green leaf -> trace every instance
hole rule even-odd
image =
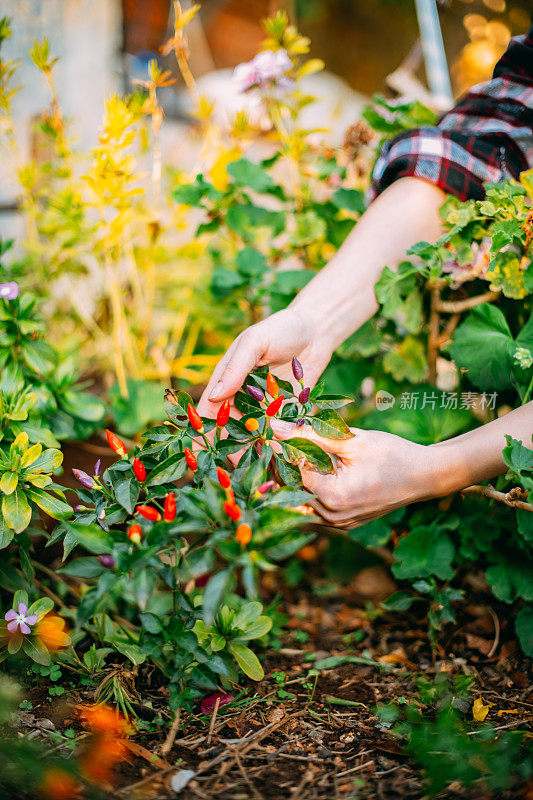
[[[70,505],[56,497],[51,493],[39,488],[29,486],[26,490],[27,497],[46,513],[54,519],[63,520],[68,519],[72,514],[72,509]]]
[[[258,619],[248,624],[245,628],[244,634],[238,638],[243,638],[247,640],[259,639],[268,633],[272,627],[273,622],[272,619],[266,616],[260,616]]]
[[[145,630],[152,634],[160,634],[163,630],[163,624],[161,620],[155,614],[148,612],[140,613],[139,617],[143,626]]]
[[[245,239],[255,234],[258,228],[270,228],[274,237],[282,233],[285,227],[286,217],[284,211],[272,211],[262,207],[244,203],[231,206],[226,217],[226,221],[227,227]]]
[[[406,261],[400,264],[397,271],[392,270],[386,266],[375,286],[377,300],[383,306],[382,311],[383,316],[396,319],[411,333],[416,333],[420,330],[422,323],[422,299],[417,287],[418,283],[417,271],[411,262]]]
[[[112,552],[112,538],[106,533],[96,524],[86,525],[74,522],[65,522],[64,525],[68,533],[76,543],[80,544],[90,552],[97,554],[107,554]]]
[[[413,336],[407,336],[402,342],[396,345],[395,349],[385,354],[382,364],[385,372],[389,373],[399,382],[406,380],[412,383],[419,383],[424,380],[427,367],[426,352],[423,343],[417,338]]]
[[[47,473],[52,473],[61,466],[63,459],[63,455],[59,449],[52,448],[44,450],[34,462],[30,465],[31,469],[28,470],[32,473],[42,472]]]
[[[24,637],[22,643],[22,649],[32,660],[44,666],[48,666],[51,662],[50,655],[46,648],[37,637],[27,638],[29,637]]]
[[[251,649],[242,643],[238,642],[230,642],[228,645],[229,652],[233,655],[239,666],[246,676],[253,680],[258,681],[262,680],[264,676],[264,671],[259,661]]]
[[[19,533],[26,529],[30,523],[32,512],[25,493],[18,485],[12,494],[3,496],[2,505],[2,511],[4,519],[9,528],[15,531],[15,533]]]
[[[248,187],[258,192],[263,193],[268,191],[273,185],[272,179],[262,166],[252,162],[245,158],[242,158],[228,164],[227,169],[228,173],[238,185]]]
[[[330,474],[334,472],[333,466],[329,455],[316,444],[303,437],[295,437],[281,442],[283,454],[289,463],[297,464],[304,458],[307,466],[314,468],[322,474]]]
[[[113,415],[118,431],[127,436],[133,436],[146,428],[151,422],[155,422],[164,418],[164,390],[162,385],[153,381],[129,379],[127,380],[128,398],[123,398],[117,383],[112,387],[109,394]]]
[[[103,419],[105,412],[105,405],[101,399],[88,392],[80,391],[73,389],[65,391],[61,396],[59,402],[62,409],[73,416],[88,422],[98,422]]]
[[[9,471],[2,474],[0,481],[0,490],[3,494],[8,495],[12,494],[15,490],[18,484],[18,473]]]
[[[233,569],[227,569],[217,573],[210,578],[205,589],[202,608],[202,614],[206,625],[210,625],[218,611],[224,594],[228,591],[233,578]]]
[[[319,409],[339,409],[353,402],[353,399],[340,395],[327,395],[323,394],[313,400]]]
[[[9,545],[12,540],[14,536],[14,531],[8,527],[5,521],[2,516],[0,519],[0,549],[3,549]]]
[[[394,552],[396,563],[392,566],[392,571],[395,577],[404,579],[434,575],[444,580],[450,580],[454,574],[454,570],[451,565],[455,552],[453,543],[447,534],[439,526],[423,525],[412,529],[407,535],[400,540]]]
[[[139,485],[136,479],[132,477],[126,477],[116,481],[114,488],[115,497],[117,501],[129,514],[133,514],[135,506],[139,497],[140,489]]]
[[[43,597],[45,598],[40,598],[30,605],[28,609],[28,615],[36,614],[39,621],[47,614],[53,610],[54,606],[54,602],[48,597]]]
[[[237,289],[241,287],[245,284],[245,279],[242,275],[235,271],[224,267],[217,267],[212,274],[210,285],[210,290],[215,297],[228,297]]]
[[[364,195],[362,191],[354,189],[341,188],[336,190],[332,197],[332,202],[340,209],[345,209],[357,214],[362,214],[365,209]]]
[[[250,278],[254,278],[262,276],[268,269],[268,265],[265,256],[258,250],[254,248],[244,248],[237,253],[236,262],[237,268],[240,274]]]
[[[86,579],[92,579],[97,577],[106,571],[106,568],[101,565],[97,558],[89,556],[77,558],[64,565],[63,565],[55,570],[59,573],[64,573],[71,576]]]
[[[177,453],[162,462],[148,474],[145,486],[155,486],[176,481],[183,477],[187,470],[187,465],[183,453]]]
[[[506,603],[511,603],[516,599],[521,598],[533,602],[533,565],[531,561],[501,552],[498,556],[498,562],[491,565],[486,571],[486,579],[496,597]]]
[[[316,433],[326,438],[343,440],[353,438],[354,434],[350,430],[343,418],[333,408],[320,410],[309,422]]]
[[[396,612],[408,610],[416,601],[423,599],[414,595],[408,591],[399,591],[389,596],[385,601],[380,604],[383,608],[389,611],[396,611]]]
[[[486,303],[473,308],[466,318],[455,331],[452,344],[449,351],[457,366],[467,370],[467,374],[472,383],[483,391],[504,389],[512,387],[513,367],[513,358],[515,346],[508,324],[501,310],[493,305]]]
[[[522,649],[526,656],[533,657],[533,604],[525,604],[518,613],[515,623],[516,632]]]

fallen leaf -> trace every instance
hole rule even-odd
[[[477,697],[473,704],[472,713],[475,720],[479,722],[483,722],[487,716],[490,708],[492,704],[486,703],[481,697]]]
[[[189,782],[195,775],[195,771],[191,770],[179,770],[171,776],[170,781],[170,785],[171,789],[175,792],[179,792],[186,787]]]

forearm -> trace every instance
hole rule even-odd
[[[502,451],[506,444],[505,435],[510,435],[516,439],[522,440],[526,446],[530,446],[533,432],[533,401],[496,420],[476,429],[444,442],[428,447],[429,467],[427,474],[430,478],[427,490],[430,496],[442,496],[474,484],[482,482],[505,472],[506,468],[502,456]]]
[[[378,307],[373,287],[385,266],[395,268],[406,256],[406,251],[419,240],[434,241],[442,232],[438,211],[445,197],[444,192],[436,186],[416,178],[409,177],[398,180],[373,202],[332,260],[298,295],[290,307],[301,315],[311,315],[316,324],[317,335],[328,341],[332,351],[374,314]]]

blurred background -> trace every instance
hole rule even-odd
[[[161,94],[166,117],[182,121],[186,117],[187,102],[173,56],[162,57],[159,49],[172,30],[172,3],[168,0],[2,0],[2,13],[12,17],[13,36],[5,45],[5,57],[21,61],[17,81],[26,88],[13,101],[18,138],[29,156],[32,146],[32,120],[48,103],[47,87],[37,78],[27,52],[35,39],[49,38],[52,52],[60,58],[56,71],[59,100],[66,116],[72,120],[80,149],[90,147],[96,139],[104,99],[111,91],[127,91],[135,79],[145,79],[148,62],[154,57],[179,80]],[[328,73],[343,80],[325,88],[341,102],[351,96],[342,92],[345,87],[366,98],[387,87],[387,77],[393,75],[391,89],[403,89],[394,85],[394,74],[402,64],[424,83],[424,68],[416,48],[419,32],[414,0],[203,0],[200,13],[188,29],[192,70],[197,77],[218,74],[253,56],[263,37],[260,19],[283,7],[312,43],[312,54],[325,60]],[[487,78],[511,37],[527,31],[533,10],[533,0],[447,0],[439,3],[439,12],[454,94],[459,94],[472,84]],[[217,95],[223,91],[223,83],[215,81]],[[10,192],[4,181],[4,203]]]

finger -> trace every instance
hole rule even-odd
[[[316,433],[310,425],[304,425],[299,427],[292,423],[276,418],[272,418],[270,422],[273,432],[277,439],[284,440],[294,437],[305,438],[318,445],[324,450],[329,453],[338,455],[342,457],[345,453],[347,443],[352,441],[352,439],[331,439],[323,437]]]
[[[258,363],[262,357],[265,349],[262,337],[252,328],[244,332],[235,342],[235,348],[221,370],[219,378],[209,396],[210,402],[220,402],[233,396],[241,387],[248,374]]]
[[[204,416],[210,416],[214,417],[222,401],[218,402],[212,402],[210,398],[213,394],[215,388],[225,368],[237,346],[237,339],[231,345],[217,364],[204,391],[198,404],[199,413]]]

